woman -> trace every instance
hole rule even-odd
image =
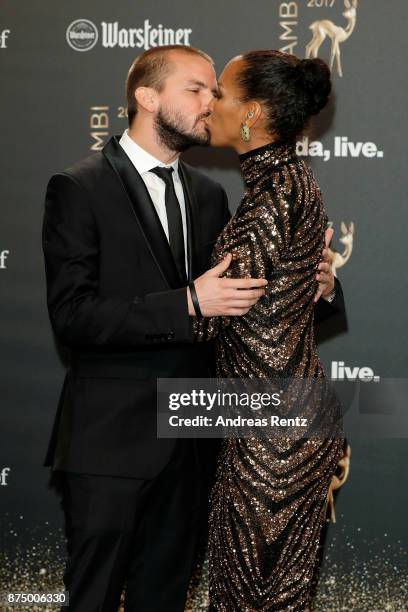
[[[296,139],[304,129],[311,115],[317,114],[327,103],[331,88],[329,68],[320,59],[304,60],[276,51],[253,51],[230,61],[220,76],[219,94],[208,122],[212,145],[234,148],[239,155],[246,191],[237,211],[218,238],[213,253],[213,264],[218,263],[229,251],[234,257],[226,275],[233,277],[263,277],[269,280],[265,295],[245,316],[197,319],[195,325],[196,339],[201,342],[216,337],[217,376],[224,378],[324,378],[324,370],[319,360],[314,340],[313,320],[314,298],[317,286],[316,269],[320,260],[327,220],[318,186],[309,166],[296,156]],[[317,565],[319,537],[324,520],[329,484],[343,449],[342,433],[335,437],[315,439],[308,437],[273,439],[224,439],[211,500],[209,545],[210,603],[212,609],[227,612],[261,610],[305,610],[310,602],[311,586]],[[325,406],[317,401],[314,409],[324,412]]]

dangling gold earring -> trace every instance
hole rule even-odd
[[[241,123],[240,131],[241,137],[241,139],[245,142],[249,142],[250,140],[250,129],[248,125],[243,123]]]

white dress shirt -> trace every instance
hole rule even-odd
[[[121,146],[133,164],[143,180],[146,186],[167,238],[169,241],[169,236],[167,214],[165,204],[165,184],[163,180],[155,174],[149,171],[155,167],[173,167],[172,177],[176,195],[180,205],[182,221],[184,241],[186,273],[188,277],[187,248],[187,234],[186,211],[185,201],[183,188],[178,171],[178,166],[179,160],[177,159],[171,164],[167,166],[146,151],[141,147],[128,135],[128,131],[126,129],[119,142]]]

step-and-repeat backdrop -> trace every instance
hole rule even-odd
[[[374,386],[389,378],[404,378],[407,367],[407,321],[406,229],[408,222],[406,201],[406,87],[408,3],[404,0],[306,0],[283,2],[276,0],[226,0],[218,2],[107,0],[68,1],[40,0],[2,0],[0,8],[1,166],[0,199],[1,369],[0,484],[1,525],[0,590],[60,591],[64,558],[62,516],[57,495],[48,487],[49,474],[42,464],[64,375],[63,355],[55,344],[47,318],[44,275],[40,236],[45,188],[51,174],[100,149],[113,133],[119,134],[127,127],[124,86],[127,69],[137,54],[153,46],[170,43],[187,44],[203,49],[214,58],[218,73],[230,58],[248,49],[276,48],[302,57],[314,55],[333,62],[334,99],[310,132],[298,144],[298,152],[311,163],[320,183],[335,235],[332,245],[333,266],[344,288],[347,307],[347,323],[333,321],[320,331],[320,351],[329,373],[335,378],[358,381],[376,397]],[[362,428],[348,435],[352,451],[350,476],[336,498],[336,520],[326,531],[322,573],[317,600],[317,610],[399,611],[408,609],[406,545],[407,541],[406,434],[402,429],[394,435],[366,437]],[[235,153],[223,150],[193,149],[184,157],[225,186],[234,212],[243,191]],[[205,583],[192,606],[196,610],[205,608]]]

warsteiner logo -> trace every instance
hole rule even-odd
[[[150,23],[149,19],[145,19],[141,27],[121,27],[118,21],[112,22],[108,22],[102,21],[100,25],[100,44],[105,48],[111,48],[115,47],[124,48],[137,48],[147,50],[153,47],[165,45],[190,45],[191,28],[180,28],[176,29],[165,27],[159,23],[156,28]],[[68,26],[66,33],[66,39],[71,48],[77,51],[87,51],[93,48],[99,40],[98,30],[94,23],[86,19],[77,19]]]
[[[68,26],[66,33],[66,39],[71,48],[77,51],[87,51],[93,48],[96,44],[98,40],[98,31],[95,25],[90,21],[86,19],[77,19]]]

